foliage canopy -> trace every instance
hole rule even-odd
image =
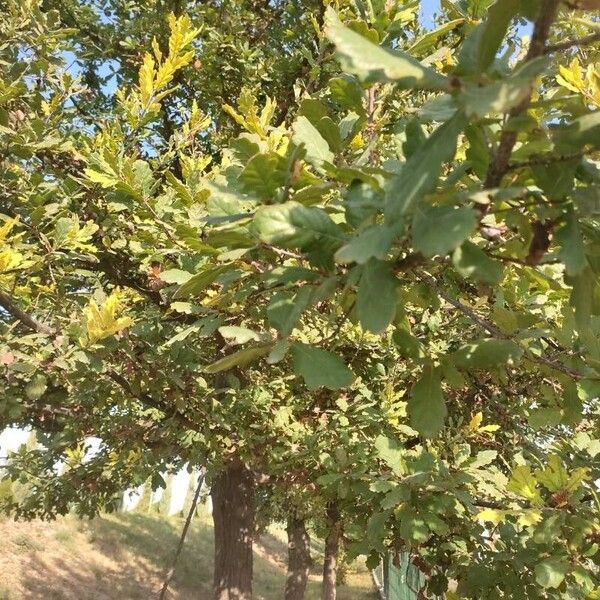
[[[596,3],[551,0],[443,1],[436,17],[422,21],[419,2],[259,2],[235,0],[209,2],[8,0],[0,3],[0,332],[0,425],[30,425],[40,432],[43,449],[25,449],[12,457],[8,474],[28,484],[31,493],[13,509],[25,517],[63,513],[73,505],[87,515],[109,505],[117,492],[152,477],[158,487],[164,465],[209,465],[214,475],[231,461],[241,461],[266,477],[280,501],[310,513],[334,501],[342,508],[348,552],[376,561],[380,553],[409,551],[428,575],[427,593],[456,598],[600,598],[598,517],[600,356],[600,54]],[[85,438],[99,437],[100,451],[86,458]]]

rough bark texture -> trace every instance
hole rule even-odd
[[[253,540],[255,525],[255,499],[253,474],[244,465],[235,463],[229,466],[214,482],[211,492],[213,511],[215,550],[214,563],[214,600],[252,600]]]
[[[327,507],[327,518],[329,525],[329,532],[326,539],[325,546],[325,552],[323,569],[322,600],[336,600],[337,588],[337,577],[338,557],[340,542],[342,531],[342,525],[340,519],[339,511],[336,505],[332,503]]]
[[[287,523],[288,545],[288,566],[284,600],[303,600],[305,595],[311,561],[310,552],[310,539],[305,526],[305,521],[294,516],[290,516]]]

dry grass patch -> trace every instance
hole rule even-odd
[[[177,544],[183,521],[178,517],[167,518],[154,514],[120,513],[86,521],[69,516],[53,522],[16,523],[9,520],[0,520],[0,600],[150,600],[156,597],[166,568]],[[171,596],[172,600],[210,600],[213,549],[212,526],[207,515],[203,514],[193,522],[178,567]],[[280,600],[284,586],[286,552],[285,531],[271,526],[255,546],[255,600]],[[369,572],[358,562],[350,570],[347,585],[339,587],[339,600],[372,600],[374,595]],[[315,565],[311,574],[307,600],[319,599],[320,586],[319,565],[321,558],[317,544],[314,551]]]

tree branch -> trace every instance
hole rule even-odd
[[[418,277],[429,284],[434,289],[438,295],[451,305],[467,316],[470,319],[493,336],[499,338],[505,338],[506,336],[488,320],[478,314],[469,307],[450,295],[437,284],[434,278],[421,272]]]
[[[549,45],[545,48],[545,54],[547,54],[568,49],[575,47],[579,48],[585,46],[593,44],[600,41],[600,31],[599,31],[580,38],[576,38],[555,44]]]
[[[524,62],[528,62],[545,54],[546,50],[546,44],[550,31],[551,26],[555,19],[561,0],[546,0],[541,3],[528,51]],[[509,162],[512,151],[517,140],[517,131],[504,129],[501,135],[500,142],[495,155],[491,161],[483,187],[487,189],[498,187],[502,179],[509,169]],[[529,105],[531,98],[531,89],[526,98],[509,112],[510,117],[514,117],[524,112]]]
[[[582,158],[586,154],[582,151],[572,153],[563,155],[551,156],[539,156],[531,158],[525,161],[517,161],[509,163],[507,170],[513,170],[526,167],[535,166],[549,166],[561,162],[568,162],[568,161]]]
[[[56,329],[39,321],[18,307],[10,296],[4,292],[0,291],[0,306],[30,329],[39,333],[46,335],[55,335],[58,333]],[[166,413],[166,408],[164,404],[145,394],[139,395],[135,393],[127,379],[113,370],[108,370],[107,374],[109,378],[120,386],[123,390],[142,404],[151,408],[154,408]],[[181,413],[176,410],[173,416],[183,425],[194,431],[198,431],[198,425]],[[53,408],[53,414],[59,414],[60,410]],[[67,416],[71,413],[63,413],[62,416]]]
[[[1,307],[24,325],[33,330],[44,335],[56,335],[57,331],[53,328],[43,323],[30,315],[17,306],[12,297],[7,293],[0,291],[0,305]]]
[[[426,282],[435,290],[437,294],[447,302],[465,315],[471,320],[494,337],[500,339],[510,339],[492,323],[477,313],[472,309],[447,293],[438,285],[433,277],[424,273],[420,273],[417,277]],[[542,356],[526,356],[525,358],[531,362],[543,365],[577,380],[583,378],[579,372],[553,360]]]
[[[161,402],[146,394],[136,394],[127,379],[115,371],[111,369],[106,372],[107,376],[129,395],[143,405],[159,410],[167,414],[167,407]],[[181,424],[193,431],[199,432],[198,425],[182,413],[175,409],[172,416]]]

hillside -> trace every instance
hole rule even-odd
[[[120,513],[86,521],[67,516],[54,522],[17,523],[7,520],[0,521],[0,600],[148,600],[156,597],[166,568],[173,554],[182,526],[181,517],[164,517],[154,514]],[[209,600],[212,574],[212,527],[207,515],[195,519],[189,534],[175,577],[170,598],[180,600]],[[284,531],[272,527],[260,540],[255,549],[255,600],[280,600],[284,584],[286,549]],[[370,575],[362,565],[355,565],[348,575],[348,584],[340,587],[338,597],[342,600],[365,600],[374,598]],[[315,566],[306,600],[316,600],[319,596],[319,546],[313,552]]]

